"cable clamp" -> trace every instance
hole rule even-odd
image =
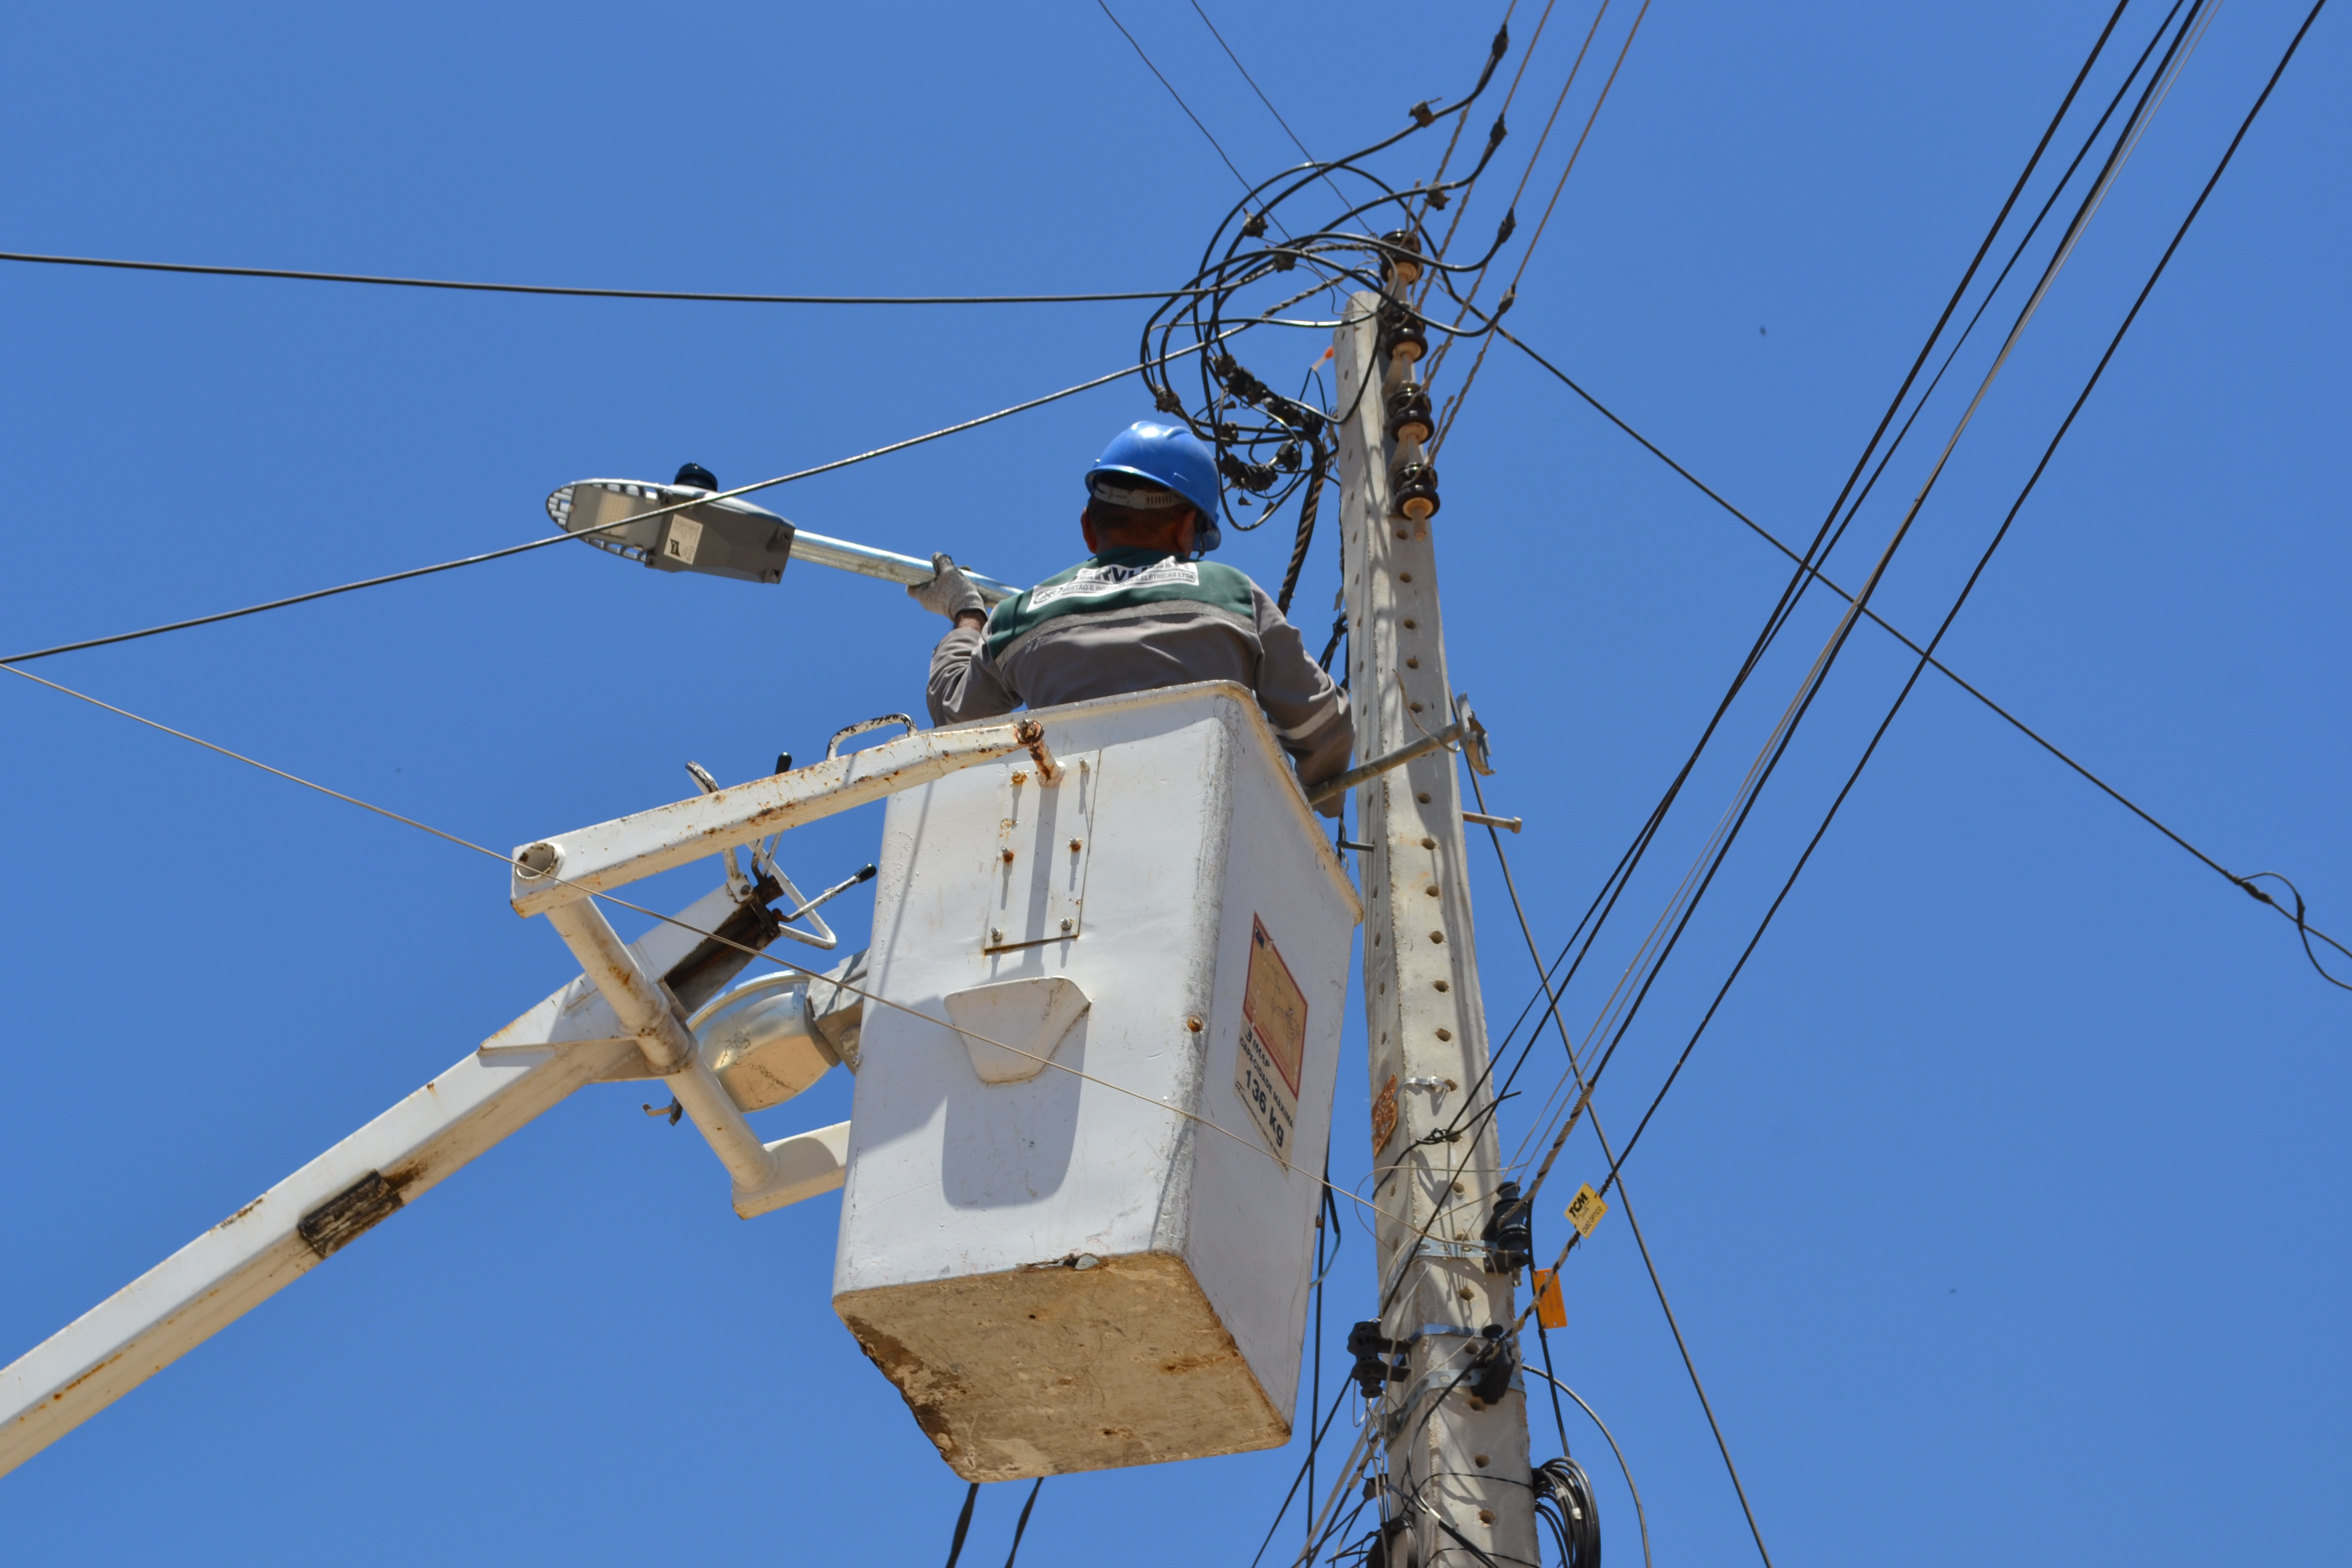
[[[1484,1337],[1481,1330],[1465,1325],[1425,1323],[1420,1327],[1412,1337],[1414,1341],[1425,1339],[1447,1337],[1461,1337],[1475,1339]]]
[[[1454,1242],[1426,1238],[1416,1244],[1411,1256],[1412,1259],[1432,1258],[1449,1260],[1475,1260],[1484,1264],[1488,1249],[1484,1242]]]

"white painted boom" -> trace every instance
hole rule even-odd
[[[0,1475],[11,1470],[271,1296],[352,1239],[565,1097],[636,1054],[634,1039],[619,1038],[485,1059],[468,1056],[352,1135],[266,1192],[0,1373]]]
[[[644,1078],[650,1070],[636,1038],[622,1027],[599,991],[579,977],[490,1037],[480,1047],[0,1372],[0,1476],[11,1471],[582,1086],[600,1079]],[[765,1146],[774,1171],[755,1213],[840,1187],[848,1128],[846,1122]],[[668,973],[699,941],[681,926],[664,923],[634,945],[633,953],[655,975]],[[723,887],[679,915],[684,925],[714,930],[735,902]]]

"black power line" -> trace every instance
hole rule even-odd
[[[1097,0],[1098,6],[1127,40],[1141,60],[1166,89],[1180,108],[1208,141],[1218,155],[1246,190],[1251,188],[1251,182],[1242,173],[1204,122],[1192,111],[1171,81],[1160,69],[1132,34],[1111,10],[1105,0]]]
[[[1019,1549],[1045,1478],[1041,1477],[1036,1479],[1018,1517],[1006,1563],[1004,1568],[1014,1568]]]
[[[1574,1127],[1579,1114],[1590,1101],[1593,1086],[1606,1071],[1683,937],[1686,934],[1697,910],[1727,861],[1731,847],[1744,829],[1769,782],[1787,755],[1798,731],[1824,687],[1827,672],[1847,645],[1859,617],[1857,612],[1865,605],[1897,551],[1902,547],[1951,454],[2001,365],[2002,359],[1997,358],[1937,459],[1926,483],[1907,507],[1891,539],[1882,551],[1853,606],[1843,617],[1801,687],[1798,694],[1751,771],[1750,780],[1743,782],[1736,813],[1726,830],[1720,828],[1698,863],[1705,866],[1705,873],[1682,906],[1672,931],[1647,966],[1647,972],[1628,1005],[1619,1013],[1607,1047],[1603,1048],[1580,1097],[1569,1114],[1534,1177],[1530,1192],[1539,1187]],[[2159,90],[2168,80],[2168,68],[2195,26],[2204,0],[2195,0],[2168,48],[2164,65],[2151,77],[2132,116],[2112,147],[2099,177],[2093,183],[2049,262],[2045,265],[2041,282],[2021,310],[2002,351],[2003,359],[2017,341],[2104,196],[2106,187],[2130,150],[2136,132],[2143,123]],[[1913,683],[1924,667],[1924,660],[1914,671]],[[1793,580],[1801,585],[1805,579],[1801,576]],[[2037,466],[2035,479],[2042,470]]]
[[[1258,84],[1197,0],[1191,0],[1192,7],[1245,81],[1301,154],[1311,162],[1314,156]],[[1339,194],[1334,186],[1334,195]]]
[[[482,563],[575,540],[584,540],[601,530],[588,529],[577,533],[564,532],[474,555],[343,584],[226,611],[46,647],[0,658],[0,665],[10,665],[211,625],[348,593]],[[1138,374],[1140,367],[1129,366],[997,411],[821,465],[720,492],[719,498],[748,494],[860,463],[1032,409]],[[620,520],[631,523],[714,499],[703,496]]]
[[[1766,1568],[1772,1568],[1772,1562],[1726,1438],[1684,1336],[1622,1179],[1617,1189],[1634,1240],[1734,1489],[1746,1521]],[[1580,1089],[1587,1087],[1580,1065],[1558,1012],[1559,995],[1553,989],[1516,886],[1507,849],[1491,818],[1485,824],[1520,930],[1548,1003],[1549,1018],[1561,1044],[1568,1068]],[[1481,816],[1490,815],[1475,770],[1466,770]],[[1591,1113],[1594,1134],[1606,1156],[1609,1145],[1596,1110]],[[1549,1374],[1549,1345],[1538,1319],[1538,1330]],[[1492,1057],[1481,1079],[1493,1073]],[[1556,1421],[1559,1416],[1556,1391],[1553,1395]],[[1567,1447],[1563,1423],[1561,1436],[1563,1451]],[[1645,1523],[1643,1532],[1646,1561],[1647,1541]],[[1592,1555],[1598,1558],[1597,1542]]]
[[[2333,984],[2346,985],[2323,965],[2309,947],[2314,939],[2352,960],[2352,949],[2307,923],[2304,900],[2292,881],[2278,872],[2235,873],[1931,654],[1906,632],[1866,605],[1864,615],[1980,704],[2202,864],[2294,924],[2315,969]],[[1853,595],[1831,577],[1814,568],[1783,541],[1691,472],[1551,362],[1506,330],[1498,328],[1497,332],[1717,506],[1805,571],[1817,583],[1850,604]],[[2292,911],[2254,883],[2267,877],[2284,884],[2295,902]]]
[[[1742,1509],[1744,1516],[1766,1568],[1772,1568],[1772,1562],[1728,1446],[1669,1300],[1645,1238],[1634,1216],[1630,1196],[1620,1181],[1618,1189],[1635,1242]],[[1582,1089],[1586,1079],[1558,1012],[1559,996],[1552,987],[1516,887],[1507,851],[1491,820],[1486,826],[1519,926],[1548,1002],[1549,1020],[1561,1044],[1569,1070]],[[1487,815],[1487,807],[1475,770],[1468,773],[1481,816]],[[1591,1118],[1595,1135],[1606,1154],[1609,1143],[1595,1110]],[[1549,1366],[1548,1339],[1543,1344],[1548,1370]],[[1486,1073],[1493,1072],[1491,1058]]]
[[[1171,290],[1013,295],[942,295],[882,296],[743,293],[612,289],[449,279],[30,253],[0,252],[0,261],[33,264],[209,276],[297,280],[471,292],[695,302],[850,306],[917,306],[1007,305],[1156,300],[1171,298]],[[1173,294],[1205,293],[1205,289],[1179,290]]]
[[[1632,882],[1634,874],[1729,711],[1801,599],[1810,581],[1814,555],[1834,542],[1838,521],[1918,378],[2104,50],[2130,0],[2118,1],[1951,294],[1781,593],[1687,755],[1608,876],[1553,965],[1570,964],[1560,983],[1563,989],[1572,982]],[[1545,1166],[1565,1142],[1591,1096],[1592,1085],[1587,1082],[1554,1142]]]
[[[1972,593],[2116,352],[2326,1],[2316,0],[2156,265],[1925,650],[1763,917],[1627,1142],[1613,1160],[1603,1191],[1631,1153],[1750,957],[1927,666],[1928,660]]]
[[[975,1506],[981,1489],[981,1482],[971,1482],[953,1530],[950,1550],[944,1568],[955,1568],[966,1541],[972,1520]]]

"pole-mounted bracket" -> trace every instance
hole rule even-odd
[[[1459,706],[1460,717],[1456,721],[1394,751],[1316,785],[1307,793],[1309,805],[1319,806],[1371,779],[1442,749],[1460,743],[1463,754],[1475,772],[1485,777],[1493,774],[1488,733],[1464,700]]]

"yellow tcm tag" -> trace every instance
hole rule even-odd
[[[1577,1229],[1580,1237],[1588,1239],[1610,1208],[1588,1183],[1580,1187],[1563,1215]]]

